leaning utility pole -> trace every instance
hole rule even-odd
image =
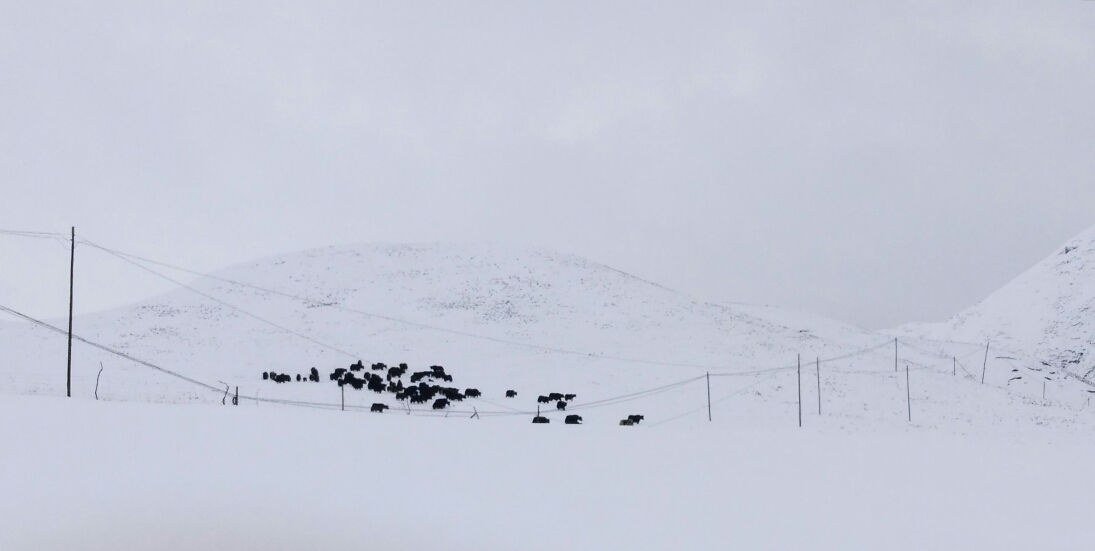
[[[72,226],[71,236],[70,273],[70,299],[68,333],[68,352],[66,385],[67,389],[67,397],[71,397],[71,375],[72,353],[72,338],[73,316],[74,275],[75,228]]]

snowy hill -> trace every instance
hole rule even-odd
[[[986,387],[974,384],[975,377],[953,367],[950,357],[968,358],[978,346],[914,340],[899,347],[901,372],[896,369],[892,337],[804,313],[772,307],[710,304],[579,257],[539,249],[495,244],[435,245],[364,245],[326,248],[279,256],[231,267],[168,294],[127,307],[76,318],[75,334],[217,388],[238,389],[246,404],[262,405],[253,398],[341,405],[342,391],[326,377],[333,370],[357,362],[408,363],[412,371],[442,364],[454,377],[453,387],[481,389],[484,397],[445,411],[502,414],[536,411],[538,395],[557,392],[578,394],[571,408],[586,409],[604,424],[639,411],[662,423],[706,409],[705,374],[711,371],[713,411],[733,412],[733,421],[751,426],[782,425],[796,420],[800,393],[809,413],[824,404],[823,422],[907,423],[910,395],[918,423],[1024,427],[1032,416],[1074,416],[1029,402],[1043,391],[1041,385],[1013,385],[1006,367],[994,367]],[[74,396],[109,400],[220,403],[225,395],[79,343],[74,350]],[[65,338],[27,323],[0,323],[0,390],[9,394],[64,394]],[[1049,393],[1053,404],[1084,405],[1088,395],[1057,376]],[[352,390],[345,397],[347,407],[362,409],[377,401],[404,409],[391,395]],[[263,371],[306,376],[313,366],[323,375],[319,383],[274,384],[261,378]],[[144,265],[180,281],[192,277],[155,265]],[[800,390],[795,362],[801,354],[807,384]],[[912,389],[906,389],[905,366],[912,371]],[[519,392],[516,400],[503,397],[510,388]]]
[[[1072,239],[1047,258],[978,304],[939,324],[913,324],[900,328],[898,334],[915,335],[938,340],[972,342],[991,342],[993,347],[1005,351],[1000,353],[1014,357],[1017,364],[1050,370],[1063,369],[1081,376],[1090,376],[1095,367],[1095,236],[1095,226]]]

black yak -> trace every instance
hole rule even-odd
[[[449,400],[442,398],[437,400],[433,403],[432,408],[436,410],[444,409],[445,407],[449,406]]]
[[[506,397],[509,398],[514,398],[517,396],[517,392],[513,390],[507,390],[506,393]]]
[[[550,421],[547,417],[537,416],[533,418],[532,422],[535,424],[546,424],[550,422]]]
[[[560,393],[556,393],[552,392],[554,393],[549,393],[548,397],[548,401],[553,401],[562,400],[564,397],[564,395]]]
[[[581,416],[571,414],[573,415],[567,415],[565,419],[565,424],[581,424],[582,420]]]
[[[538,403],[549,403],[552,401],[546,396],[542,395],[537,398]]]
[[[382,413],[390,407],[381,403],[373,403],[370,410],[372,412],[378,412]]]
[[[565,394],[563,399],[566,401],[572,401],[576,398],[576,394]]]
[[[644,419],[644,415],[629,415],[628,418],[633,424],[638,424]]]
[[[267,372],[263,372],[262,376],[263,380],[268,380],[269,378],[269,373]]]
[[[624,419],[619,422],[620,427],[621,426],[630,426],[635,425],[633,421],[629,419]]]
[[[464,395],[470,398],[477,398],[481,396],[481,392],[478,389],[470,388],[465,390]]]
[[[354,372],[363,370],[364,368],[362,361],[358,360],[358,361],[350,366],[350,371]]]
[[[275,381],[278,383],[286,383],[291,381],[291,377],[289,375],[285,374],[281,374],[276,377]]]
[[[312,367],[310,371],[309,378],[309,380],[315,382],[319,382],[320,380],[319,374],[318,370],[314,367]]]
[[[567,404],[568,403],[564,401],[560,401],[556,404],[558,410],[565,411]]]

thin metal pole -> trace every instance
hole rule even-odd
[[[68,353],[66,383],[66,389],[67,397],[71,397],[71,375],[72,353],[72,338],[73,316],[74,290],[74,263],[75,241],[75,230],[72,226],[71,233],[70,279],[70,299],[68,333]]]
[[[984,382],[985,374],[987,367],[987,359],[989,351],[989,342],[986,342],[986,348],[983,367],[983,371],[982,375],[981,384],[985,383]]]
[[[894,339],[895,349],[895,372],[898,372],[898,342],[897,338]]]
[[[908,415],[908,419],[911,423],[911,393],[909,385],[909,369],[906,365],[906,379],[907,393]]]
[[[341,388],[341,410],[344,411],[345,409],[345,386],[344,384]]]
[[[710,380],[710,374],[708,371],[706,375],[707,387],[707,398],[708,404],[709,422],[712,421],[711,408]]]
[[[801,355],[798,356],[798,368],[797,372],[798,376],[798,413],[799,427],[803,426],[802,425],[802,411],[801,388]]]
[[[821,404],[822,400],[821,396],[820,373],[820,360],[821,359],[817,358],[816,370],[817,374],[818,396],[818,411],[820,416],[822,412],[821,409]]]
[[[952,357],[953,362],[952,365],[952,376],[956,376],[956,357]]]

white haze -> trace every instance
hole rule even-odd
[[[1093,223],[1095,161],[1095,2],[742,3],[556,2],[549,4],[414,2],[288,2],[174,2],[3,2],[0,15],[0,228],[66,231],[71,224],[93,241],[204,270],[308,247],[364,242],[509,241],[578,254],[702,298],[797,307],[872,328],[943,319],[981,299]],[[61,315],[67,308],[67,252],[58,245],[22,244],[4,236],[0,241],[0,302],[39,316]],[[75,307],[83,313],[122,304],[168,289],[165,283],[82,249]]]

